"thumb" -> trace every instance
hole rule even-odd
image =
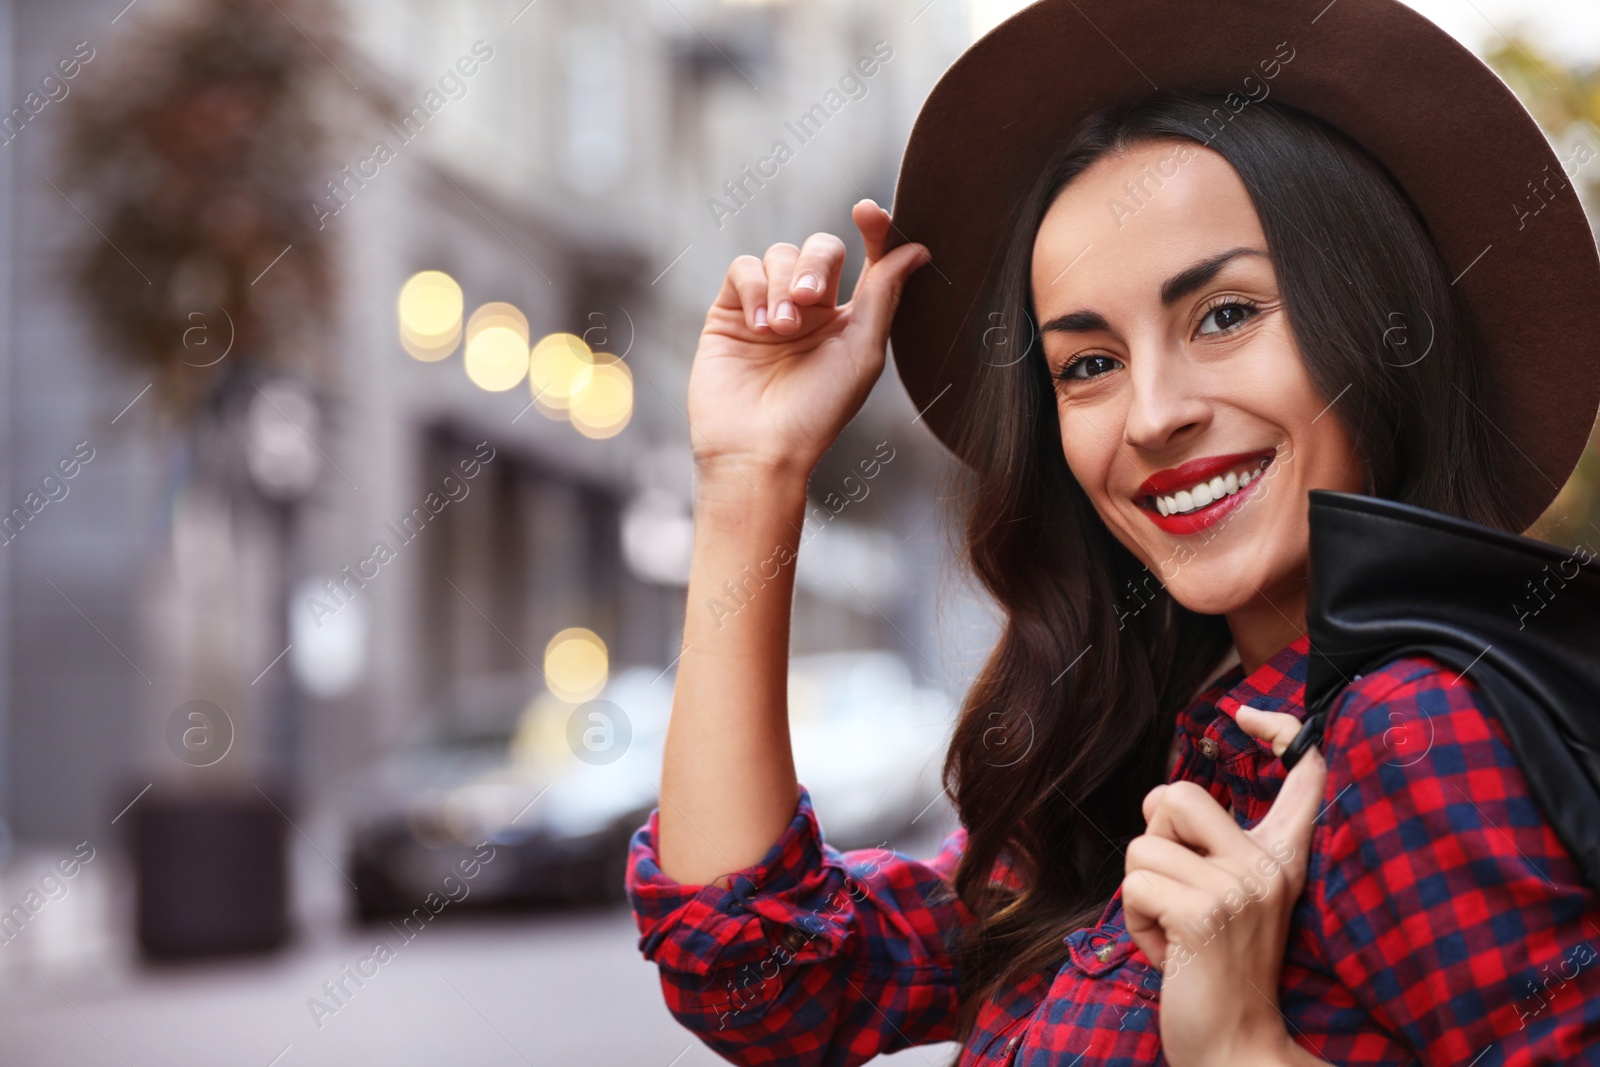
[[[896,248],[869,265],[866,269],[859,288],[851,302],[854,314],[871,336],[886,338],[906,281],[912,272],[932,260],[927,247],[919,243],[907,243]]]
[[[1275,755],[1281,756],[1302,726],[1302,721],[1291,714],[1280,712],[1269,712],[1242,704],[1235,713],[1235,721],[1249,735],[1270,745]]]
[[[1294,875],[1291,883],[1298,887],[1307,865],[1316,818],[1320,812],[1327,775],[1325,761],[1319,749],[1312,747],[1290,771],[1266,816],[1246,833],[1259,845],[1275,855]],[[1285,844],[1291,850],[1286,857],[1282,853]]]

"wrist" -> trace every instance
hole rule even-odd
[[[733,508],[743,511],[752,507],[803,510],[811,470],[809,466],[785,460],[777,460],[724,457],[695,463],[694,500],[696,511]]]

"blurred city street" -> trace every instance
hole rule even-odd
[[[0,948],[0,1024],[7,1067],[55,1064],[277,1067],[364,1064],[404,1067],[456,1063],[483,1065],[601,1063],[616,1067],[666,1067],[724,1062],[681,1029],[665,1008],[654,968],[641,963],[633,919],[625,906],[579,906],[444,917],[411,937],[385,921],[358,926],[343,921],[337,876],[307,840],[300,847],[302,926],[288,947],[271,955],[167,966],[137,964],[115,915],[128,901],[117,899],[118,876],[92,873],[97,856],[22,941]],[[951,825],[931,819],[897,845],[916,855],[929,854]],[[954,1046],[926,1046],[883,1058],[884,1063],[943,1065]],[[363,981],[350,975],[379,939],[395,948],[394,956]],[[343,983],[330,997],[326,983]],[[37,866],[20,861],[12,872]],[[313,1001],[335,1010],[313,1011]]]
[[[891,208],[902,150],[927,92],[969,43],[1024,5],[1012,0],[0,0],[0,844],[0,1067],[595,1064],[682,1067],[723,1063],[670,1016],[622,895],[628,839],[654,808],[687,612],[732,619],[765,585],[747,566],[710,604],[687,603],[696,474],[686,384],[706,312],[734,258],[827,231],[844,239],[843,300],[865,258],[850,208],[865,197]],[[794,761],[832,845],[931,854],[956,820],[939,774],[954,721],[999,623],[963,566],[946,488],[954,467],[889,369],[811,475],[796,567],[787,702]],[[1591,212],[1600,201],[1600,7],[1590,0],[1408,0],[1496,67],[1542,121]],[[1592,447],[1542,533],[1571,542],[1600,514],[1600,459]],[[900,1052],[892,1062],[943,1066],[951,1047]]]
[[[5,1063],[16,1067],[164,1064],[168,1067],[299,1067],[367,1064],[400,1067],[461,1063],[495,1067],[502,1065],[595,1063],[616,1067],[690,1067],[724,1062],[677,1025],[663,1004],[653,967],[641,966],[634,945],[636,934],[626,908],[575,915],[484,918],[428,931],[318,1028],[305,1006],[306,998],[372,947],[355,932],[343,932],[261,962],[218,963],[144,975],[97,975],[40,986],[5,987],[0,1023],[6,1035]],[[925,1046],[880,1059],[885,1063],[943,1065],[953,1047]]]
[[[345,1008],[318,1026],[305,1001],[372,947],[357,931],[340,931],[262,961],[216,963],[143,974],[95,974],[7,991],[0,1017],[7,1035],[7,1064],[253,1064],[500,1064],[596,1062],[663,1067],[692,1044],[662,1005],[651,969],[638,965],[626,909],[616,908],[590,915],[487,919],[431,929],[349,999]],[[695,1043],[677,1063],[710,1064],[720,1060]]]

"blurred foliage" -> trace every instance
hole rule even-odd
[[[1600,118],[1600,67],[1576,69],[1541,54],[1535,45],[1525,39],[1511,38],[1486,56],[1487,61],[1511,87],[1547,133],[1557,139],[1567,136],[1574,124],[1585,123],[1592,127]],[[1590,175],[1589,181],[1592,185],[1597,179]]]
[[[334,291],[327,244],[311,206],[317,185],[329,179],[318,89],[333,76],[341,51],[322,4],[277,0],[198,0],[176,19],[146,26],[114,70],[101,70],[71,112],[59,183],[97,230],[77,247],[71,269],[110,354],[153,374],[167,416],[180,421],[192,414],[229,374],[252,364],[315,374],[324,361]]]
[[[1597,157],[1571,178],[1589,213],[1591,228],[1600,228],[1600,120],[1600,65],[1573,68],[1540,53],[1537,47],[1522,36],[1513,36],[1485,57],[1489,63],[1512,88],[1555,145],[1561,158],[1567,159],[1573,146],[1585,143]],[[1600,546],[1600,434],[1594,432],[1574,474],[1534,529],[1540,537],[1569,546]]]

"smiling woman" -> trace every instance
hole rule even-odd
[[[1552,155],[1505,85],[1393,0],[1213,0],[1209,4],[1041,0],[979,43],[942,78],[914,131],[896,194],[897,221],[866,200],[853,209],[867,261],[850,302],[837,306],[844,243],[829,233],[736,259],[707,318],[688,384],[699,475],[690,604],[775,542],[792,547],[808,475],[878,376],[891,316],[898,371],[924,420],[964,463],[956,493],[969,565],[1003,612],[1003,630],[965,699],[944,778],[962,824],[932,860],[841,853],[827,844],[793,768],[783,701],[793,554],[730,626],[687,617],[657,811],[635,837],[628,881],[644,953],[659,965],[669,1007],[721,1055],[746,1064],[861,1064],[880,1052],[956,1038],[960,1064],[1388,1064],[1600,1061],[1600,996],[1555,998],[1532,1026],[1524,997],[1541,973],[1580,957],[1600,919],[1600,898],[1540,804],[1477,675],[1411,650],[1370,665],[1307,725],[1313,528],[1308,505],[1318,493],[1361,494],[1501,538],[1536,517],[1576,458],[1599,404],[1600,260],[1582,214],[1568,196],[1538,248],[1483,229],[1500,192],[1488,149],[1521,156],[1507,176]],[[1230,103],[1237,59],[1265,53],[1290,30],[1308,38],[1267,99]],[[1402,79],[1417,116],[1371,105],[1369,83]],[[1162,183],[1130,213],[1106,205],[1153,173]],[[1291,98],[1366,128],[1370,142]],[[1137,62],[1100,44],[1141,40]],[[1410,167],[1405,185],[1369,146]],[[1154,79],[1217,91],[1148,91]],[[1444,166],[1462,142],[1474,169]]]
[[[1033,293],[1045,319],[1040,335],[1058,398],[1060,434],[1069,471],[1108,528],[1149,568],[1170,556],[1179,539],[1209,528],[1261,493],[1261,473],[1281,461],[1280,491],[1250,510],[1192,564],[1164,577],[1172,594],[1205,614],[1224,614],[1266,593],[1266,629],[1245,666],[1254,667],[1283,643],[1284,623],[1304,597],[1304,560],[1292,557],[1297,538],[1262,536],[1274,526],[1305,524],[1298,500],[1309,487],[1357,491],[1368,479],[1340,419],[1321,417],[1329,407],[1301,359],[1249,191],[1221,154],[1205,148],[1167,187],[1166,194],[1113,239],[1099,207],[1104,191],[1166,149],[1158,142],[1103,156],[1054,201],[1040,228],[1033,255]],[[1201,437],[1212,454],[1185,459]],[[1086,244],[1072,271],[1060,269],[1077,251]],[[1052,308],[1076,305],[1089,309],[1051,315]],[[1259,111],[1239,121],[1248,125],[1271,112]],[[1205,115],[1211,108],[1196,101],[1188,109]]]
[[[1262,104],[1238,114],[1226,135],[1203,147],[1218,100],[1167,98],[1091,118],[1042,173],[1010,248],[999,298],[1003,316],[1035,322],[1044,360],[983,364],[968,433],[970,448],[1029,455],[1031,470],[1009,485],[986,481],[985,529],[996,529],[1037,505],[1058,509],[1075,496],[1090,504],[1114,540],[1160,576],[1178,602],[1208,616],[1230,615],[1253,603],[1257,624],[1233,635],[1249,669],[1299,632],[1289,620],[1304,614],[1305,493],[1313,488],[1368,492],[1508,526],[1506,498],[1494,492],[1492,467],[1504,442],[1473,432],[1458,393],[1477,400],[1472,364],[1481,345],[1425,231],[1394,185],[1358,146],[1310,116]],[[1107,196],[1172,151],[1176,142],[1194,155],[1137,217],[1111,221],[1102,208]],[[1434,324],[1433,358],[1403,369],[1385,348],[1393,315]],[[1058,418],[1035,422],[997,416],[1026,406],[1052,394]],[[1011,440],[970,440],[1007,426]],[[1190,537],[1207,530],[1203,553],[1192,552]]]
[[[1008,612],[1008,627],[971,695],[949,757],[968,842],[955,885],[972,895],[1005,853],[1029,857],[1036,881],[963,949],[968,1010],[1048,960],[1063,936],[1097,916],[1122,875],[1117,842],[1140,832],[1138,798],[1156,782],[1169,710],[1203,687],[1229,643],[1249,675],[1302,636],[1306,612],[1309,490],[1365,491],[1498,525],[1510,525],[1506,500],[1492,491],[1503,442],[1472,431],[1473,365],[1481,344],[1426,232],[1393,183],[1359,146],[1310,116],[1268,102],[1241,111],[1222,138],[1208,137],[1216,99],[1169,95],[1091,115],[1046,166],[1023,204],[996,283],[999,314],[1036,339],[1031,358],[981,361],[956,447],[976,468],[965,531],[974,567]],[[1137,216],[1117,221],[1105,213],[1106,195],[1172,153],[1176,143],[1194,155]],[[1431,357],[1406,368],[1386,347],[1391,312],[1435,325]],[[1019,765],[998,771],[991,756],[993,724],[1037,719],[1037,743]],[[1116,596],[1156,574],[1156,598],[1129,625]],[[1072,843],[1040,855],[1015,829],[1025,814],[1039,840]],[[1070,687],[1049,684],[1066,660],[1087,649]]]

